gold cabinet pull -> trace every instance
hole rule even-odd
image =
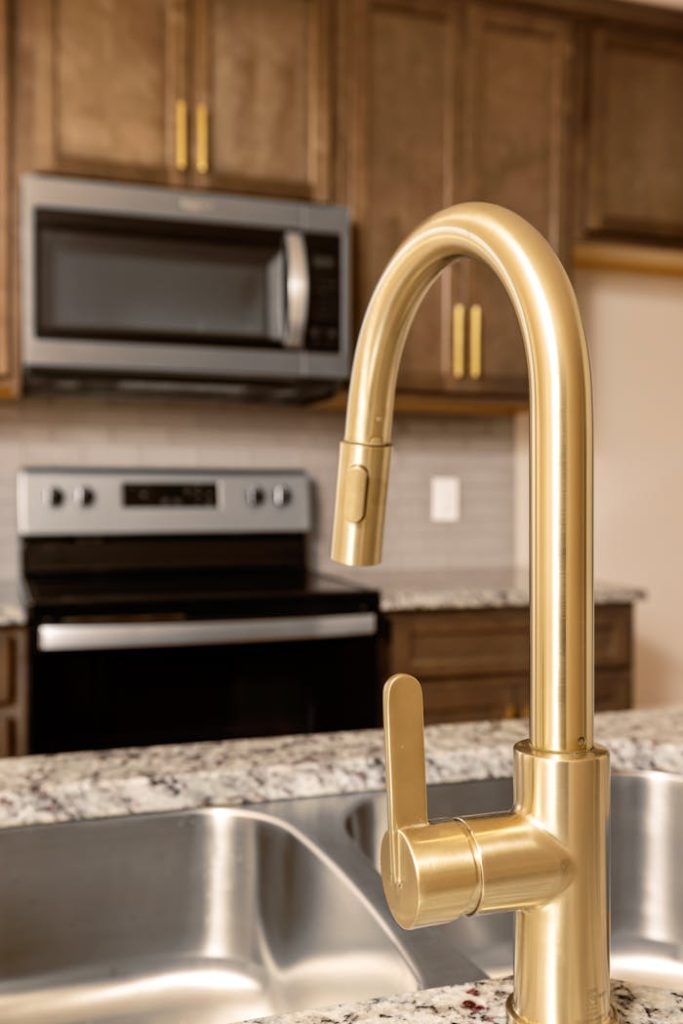
[[[196,105],[196,169],[199,174],[207,174],[209,170],[209,113],[208,104],[201,102]]]
[[[455,379],[462,380],[465,375],[465,305],[462,303],[457,303],[453,305],[452,316],[452,374]]]
[[[474,304],[470,307],[469,316],[469,377],[473,380],[479,380],[482,375],[482,323],[483,315],[482,306],[478,304]]]
[[[186,100],[177,98],[175,108],[175,166],[178,171],[183,172],[187,170],[189,161],[188,154],[188,106]]]

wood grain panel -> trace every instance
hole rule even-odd
[[[333,26],[333,4],[328,0],[204,0],[197,4],[197,44],[195,48],[195,98],[208,104],[211,122],[209,174],[195,176],[196,184],[234,188],[319,199],[329,198],[331,169]]]
[[[627,709],[632,706],[632,676],[630,670],[625,668],[620,670],[600,669],[596,671],[595,684],[595,694],[596,710],[602,711]]]
[[[15,696],[16,688],[17,656],[15,633],[11,630],[0,630],[0,705],[6,705],[12,702]]]
[[[15,754],[14,729],[14,718],[10,715],[0,714],[0,757],[7,757]]]
[[[423,681],[423,692],[426,724],[524,717],[528,712],[528,678],[524,676],[502,676],[498,678],[466,678],[427,680]]]
[[[458,98],[456,82],[456,59],[459,41],[455,5],[444,2],[383,2],[367,0],[357,4],[352,56],[346,71],[355,81],[354,126],[354,160],[349,197],[358,227],[356,291],[357,302],[356,319],[358,324],[387,261],[408,233],[428,216],[453,201],[455,133],[458,127]],[[450,374],[450,279],[446,274],[424,299],[411,329],[401,367],[400,386],[417,390],[442,390]]]
[[[22,627],[0,629],[0,757],[28,753],[28,631]]]
[[[587,181],[587,202],[585,232],[588,236],[683,241],[683,33],[665,36],[636,29],[601,27],[592,32],[588,73],[588,130],[584,174]]]
[[[513,210],[538,227],[562,256],[568,255],[570,219],[568,197],[571,114],[571,78],[574,56],[571,26],[565,19],[520,9],[489,4],[473,4],[468,24],[467,135],[468,174],[465,197],[496,203]],[[528,388],[525,352],[515,314],[506,292],[494,274],[479,263],[470,264],[469,300],[483,306],[483,369],[481,381],[464,381],[464,390],[525,394]]]
[[[175,169],[175,99],[187,98],[186,9],[184,0],[57,0],[26,0],[17,11],[19,94],[25,164],[35,169],[148,181],[175,182],[181,177]]]
[[[9,374],[12,363],[11,357],[10,298],[9,257],[10,235],[9,197],[10,193],[9,111],[9,49],[7,0],[0,0],[0,378],[5,377]]]
[[[416,675],[424,687],[427,720],[431,722],[521,716],[528,715],[530,661],[529,612],[527,608],[485,609],[475,610],[396,613],[387,616],[385,663],[386,676],[401,671]],[[632,664],[631,631],[632,607],[624,605],[597,605],[595,613],[596,709],[630,707]]]

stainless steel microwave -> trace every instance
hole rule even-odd
[[[247,394],[254,391],[297,400],[332,393],[347,380],[349,367],[349,218],[345,208],[294,201],[216,194],[40,175],[25,175],[21,187],[21,230],[22,352],[27,384],[67,389],[107,387],[125,391]]]

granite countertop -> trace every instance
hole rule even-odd
[[[384,788],[383,732],[378,730],[225,741],[13,758],[0,761],[0,827],[182,809],[213,805],[238,805],[298,797],[370,791]],[[428,726],[425,732],[428,782],[435,783],[511,775],[513,743],[528,736],[528,725],[522,720]],[[596,715],[596,738],[610,748],[614,769],[655,769],[683,773],[683,707],[662,709],[607,712]]]
[[[380,607],[383,612],[442,610],[459,610],[485,608],[526,607],[529,602],[528,569],[524,568],[506,568],[446,570],[386,570],[381,567],[354,569],[352,574],[345,573],[346,579],[364,584],[380,591]],[[599,604],[617,604],[632,603],[645,597],[645,592],[639,588],[611,584],[598,581],[595,587],[595,601]]]
[[[479,983],[445,987],[330,1008],[323,1011],[315,1010],[265,1018],[271,1024],[397,1024],[409,1021],[413,1024],[467,1024],[473,1020],[487,1024],[508,1024],[504,1005],[512,989],[511,979],[483,981]],[[683,1019],[683,994],[649,987],[629,986],[619,982],[612,982],[612,1000],[621,1024],[680,1023]]]

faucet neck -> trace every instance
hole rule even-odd
[[[574,291],[558,258],[543,236],[516,214],[486,203],[465,203],[440,212],[417,229],[395,253],[375,289],[360,332],[350,385],[346,425],[347,465],[340,468],[340,489],[345,487],[344,472],[365,465],[361,450],[365,446],[371,462],[381,461],[386,481],[397,375],[408,331],[422,298],[438,274],[456,257],[471,256],[487,264],[501,280],[517,314],[526,350],[530,388],[531,517],[530,609],[531,617],[531,692],[530,741],[538,751],[570,753],[592,748],[594,695],[593,670],[592,410],[589,359]],[[369,528],[381,533],[382,513],[368,526],[362,514],[343,522],[344,511],[338,506],[334,552],[353,550],[353,541]],[[337,539],[345,529],[349,543],[345,546]],[[378,447],[387,450],[386,458],[379,459]]]

